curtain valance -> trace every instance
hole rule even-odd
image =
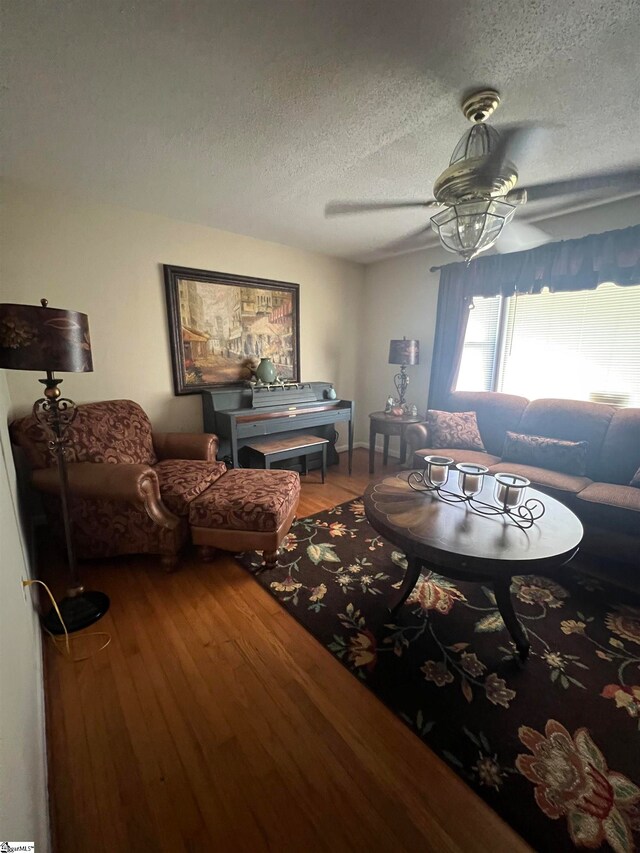
[[[459,280],[467,297],[486,297],[518,293],[538,293],[547,286],[551,291],[568,291],[594,289],[601,283],[611,281],[622,286],[640,284],[640,224],[628,228],[615,230],[574,239],[550,243],[531,250],[500,255],[494,255],[476,259],[468,266],[463,262],[448,265],[442,268],[441,286],[446,281]]]

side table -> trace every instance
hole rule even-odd
[[[404,463],[406,455],[406,440],[405,436],[406,428],[411,424],[418,423],[423,420],[418,416],[404,415],[399,417],[390,415],[382,411],[370,413],[369,460],[369,474],[374,473],[375,450],[376,436],[379,432],[384,436],[383,453],[383,464],[387,465],[388,459],[389,437],[393,435],[400,435],[400,462]]]

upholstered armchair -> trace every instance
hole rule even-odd
[[[139,553],[159,554],[168,570],[176,564],[176,556],[187,538],[189,503],[226,472],[225,464],[216,461],[218,442],[216,435],[153,432],[147,415],[138,404],[127,399],[79,405],[76,417],[70,427],[67,455],[71,518],[77,554],[81,559]],[[32,469],[32,483],[42,496],[43,504],[53,531],[62,531],[58,473],[43,429],[31,415],[13,423],[10,428],[12,440],[23,449]]]

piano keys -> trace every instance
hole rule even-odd
[[[329,464],[337,462],[338,456],[335,450],[335,424],[342,422],[348,423],[348,471],[352,473],[354,406],[352,401],[331,399],[334,393],[332,383],[319,382],[278,385],[234,387],[226,389],[202,391],[204,431],[217,434],[220,442],[219,457],[227,457],[234,467],[241,467],[241,449],[258,436],[290,434],[291,436],[312,433],[329,439],[328,454]]]

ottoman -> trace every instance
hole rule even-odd
[[[295,516],[300,496],[300,480],[297,472],[282,470],[244,469],[231,469],[191,502],[189,508],[189,522],[193,544],[200,545],[203,558],[211,556],[212,548],[233,551],[260,550],[264,552],[264,557],[267,568],[276,566],[279,547],[289,530]]]

